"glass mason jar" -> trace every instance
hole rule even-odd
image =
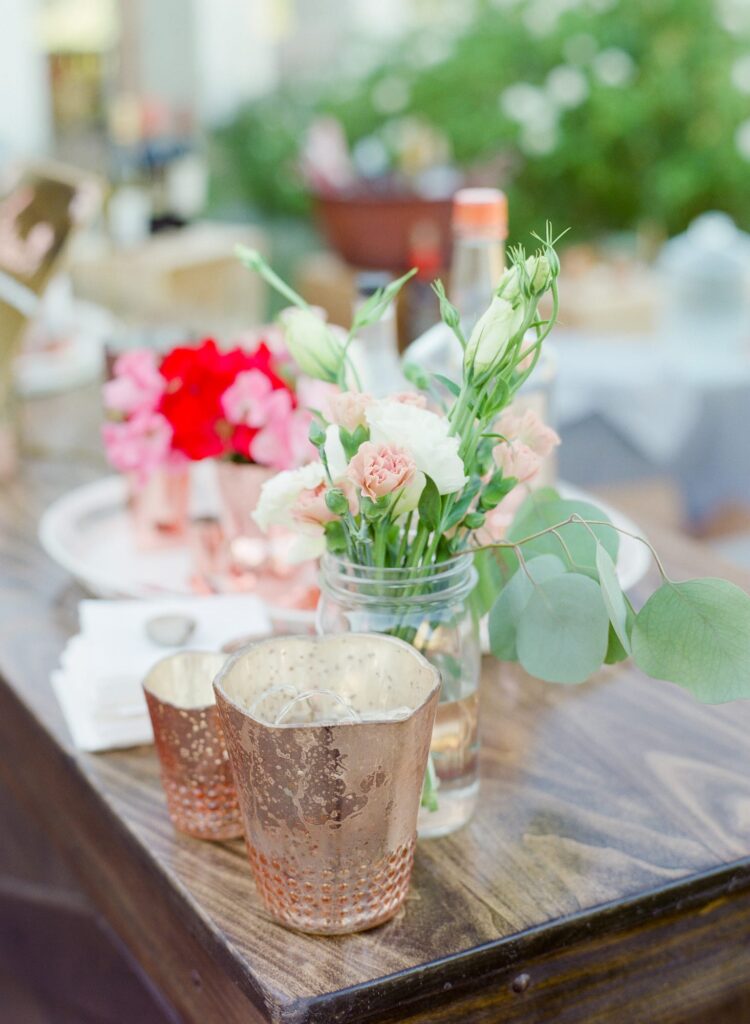
[[[468,601],[477,580],[472,555],[465,554],[426,568],[382,568],[358,565],[326,553],[321,564],[321,594],[317,614],[318,633],[369,632],[389,634],[412,643],[440,672],[443,681],[431,745],[431,761],[437,781],[437,809],[420,808],[418,832],[421,837],[441,836],[457,830],[469,820],[475,808],[479,787],[479,744],[478,725],[481,658],[478,625]]]

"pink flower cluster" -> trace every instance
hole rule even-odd
[[[249,457],[255,462],[281,471],[302,463],[315,452],[307,441],[311,416],[305,409],[295,409],[293,397],[288,389],[274,388],[268,376],[258,369],[250,369],[239,374],[222,396],[222,408],[228,422],[235,428],[249,428],[252,432],[247,446]]]
[[[180,457],[172,451],[172,428],[168,420],[157,410],[167,383],[158,368],[156,357],[152,351],[139,349],[122,354],[115,362],[113,379],[104,384],[104,402],[108,409],[123,418],[115,422],[107,422],[103,428],[103,439],[108,460],[120,472],[133,474],[142,486],[156,469]]]

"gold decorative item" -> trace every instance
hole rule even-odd
[[[269,558],[269,542],[250,515],[256,507],[262,486],[275,475],[275,471],[266,466],[228,461],[216,461],[216,477],[221,503],[221,521],[229,547],[231,563],[239,569],[252,570],[262,565]]]
[[[268,910],[285,925],[310,933],[342,934],[369,929],[390,919],[402,905],[408,888],[414,855],[417,815],[440,686],[440,674],[410,645],[391,637],[363,634],[324,637],[276,637],[256,644],[233,657],[217,676],[214,686],[243,816],[249,857],[259,892]]]
[[[241,836],[242,826],[236,792],[212,688],[212,680],[227,660],[224,654],[186,651],[171,655],[157,663],[148,674],[143,685],[154,734],[169,814],[175,829],[199,839],[224,840]]]

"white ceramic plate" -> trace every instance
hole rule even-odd
[[[134,546],[126,510],[126,484],[121,476],[110,476],[77,488],[55,501],[42,516],[39,529],[40,540],[47,554],[95,595],[105,597],[155,598],[191,594],[189,553],[186,546],[150,552],[140,552]],[[617,566],[619,579],[624,590],[629,590],[641,580],[649,567],[650,555],[645,545],[625,535],[621,535]],[[616,525],[630,532],[639,533],[637,525],[613,508],[570,485],[560,483],[557,488],[564,497],[595,501]],[[282,619],[288,627],[307,628],[314,622],[314,612],[271,607],[272,616],[278,624]]]
[[[126,509],[126,482],[122,476],[109,476],[77,488],[52,503],[41,517],[39,528],[40,541],[46,553],[95,596],[111,598],[154,598],[191,595],[195,593],[191,585],[191,558],[187,545],[146,552],[137,550],[133,542],[131,526]],[[314,624],[314,612],[278,606],[267,602],[275,628],[292,632],[308,630]]]

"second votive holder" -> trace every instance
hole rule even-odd
[[[162,659],[151,670],[142,684],[152,724],[169,816],[175,829],[195,838],[218,841],[240,837],[243,832],[237,794],[211,683],[226,661],[226,655],[218,653],[183,651]]]

